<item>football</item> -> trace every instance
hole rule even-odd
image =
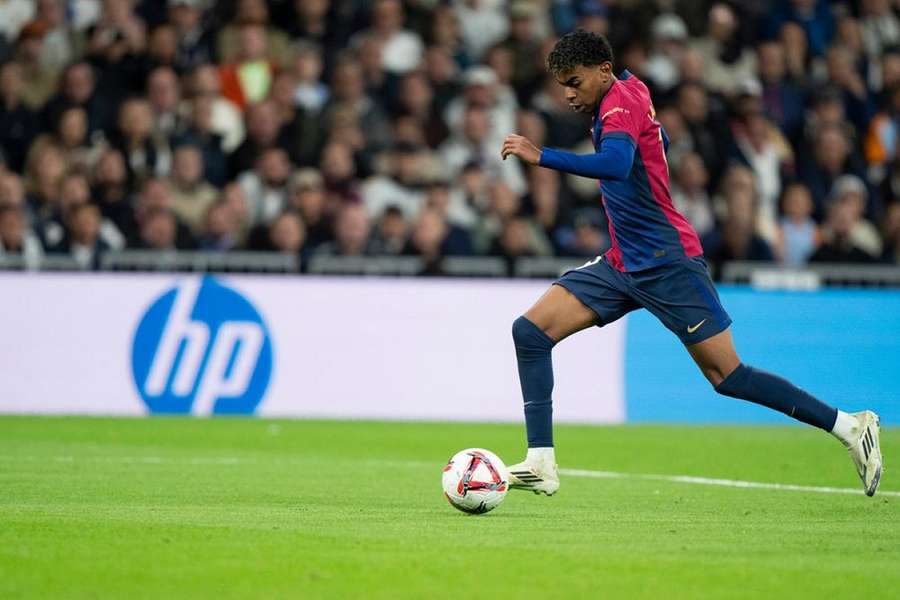
[[[482,514],[490,511],[500,505],[508,491],[508,472],[504,462],[495,454],[482,448],[469,448],[456,453],[443,468],[442,483],[445,497],[451,505],[461,511],[471,514]]]

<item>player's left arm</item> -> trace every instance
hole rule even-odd
[[[632,169],[635,151],[634,139],[626,135],[612,135],[604,137],[598,152],[583,155],[547,148],[538,149],[529,139],[511,133],[504,142],[501,154],[504,159],[510,155],[515,155],[528,163],[586,177],[598,179],[619,180],[627,179]]]

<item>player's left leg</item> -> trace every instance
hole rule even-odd
[[[698,257],[684,259],[633,275],[635,283],[634,297],[680,339],[711,384],[721,394],[757,403],[829,432],[839,439],[848,449],[868,495],[873,495],[880,479],[882,462],[879,441],[879,424],[877,415],[871,411],[849,414],[835,409],[777,375],[743,364],[736,353],[730,330],[731,319],[722,305],[704,260]]]
[[[863,483],[866,494],[870,496],[874,494],[880,479],[882,468],[879,434],[879,418],[871,411],[849,414],[831,407],[788,381],[778,376],[742,363],[736,354],[730,328],[710,338],[687,347],[689,353],[718,393],[732,397],[747,400],[779,411],[793,418],[831,433],[847,447]]]

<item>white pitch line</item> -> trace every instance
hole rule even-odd
[[[855,488],[843,488],[759,482],[678,475],[640,474],[573,469],[560,469],[560,474],[576,477],[611,479],[633,479],[702,485],[752,489],[761,489],[832,494],[863,494],[862,490]],[[894,491],[878,491],[875,496],[900,497],[900,492]]]

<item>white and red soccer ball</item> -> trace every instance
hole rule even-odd
[[[452,506],[466,513],[475,514],[485,513],[497,507],[504,500],[509,488],[509,478],[508,471],[504,463],[496,454],[482,448],[470,448],[461,451],[454,455],[443,469],[442,482],[445,497]]]

